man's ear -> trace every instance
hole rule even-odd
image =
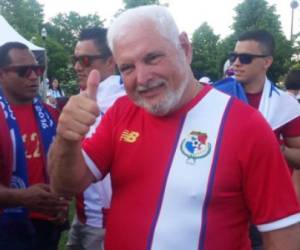
[[[271,66],[273,62],[273,57],[271,56],[269,56],[265,58],[265,69],[268,70]]]
[[[189,40],[188,36],[186,32],[183,32],[179,35],[179,39],[180,45],[182,48],[189,64],[191,64],[192,60],[192,46]]]
[[[111,56],[107,58],[105,64],[106,62],[106,64],[110,69],[115,70],[116,66],[116,64],[114,60],[113,56]]]

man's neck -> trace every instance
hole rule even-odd
[[[32,98],[28,98],[26,99],[17,97],[10,94],[4,89],[3,90],[3,94],[10,105],[19,106],[24,105],[28,105],[33,103],[33,98],[31,99]]]
[[[13,98],[10,96],[6,96],[6,98],[9,104],[11,105],[18,106],[22,106],[31,105],[33,103],[33,99],[27,99]]]
[[[263,90],[266,78],[266,76],[263,76],[258,78],[253,81],[246,83],[242,83],[242,84],[244,88],[246,93],[253,94],[262,92]]]

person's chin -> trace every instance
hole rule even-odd
[[[163,116],[170,112],[169,111],[172,107],[171,103],[168,103],[172,100],[161,99],[157,98],[156,100],[146,100],[144,99],[143,101],[139,102],[140,106],[141,106],[147,110],[150,113],[156,116]]]
[[[240,75],[235,75],[235,79],[239,82],[243,82],[244,78]]]

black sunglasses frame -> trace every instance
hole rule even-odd
[[[9,72],[15,72],[19,77],[26,78],[30,77],[30,76],[32,73],[33,72],[39,77],[43,75],[45,68],[44,66],[40,65],[16,65],[14,66],[8,66],[3,68],[2,70]]]
[[[237,58],[239,59],[240,63],[245,64],[251,64],[253,60],[253,59],[258,58],[262,58],[270,56],[268,55],[263,54],[259,55],[257,54],[241,53],[237,53],[231,52],[228,57],[231,64],[235,62]]]
[[[79,62],[81,66],[86,67],[90,67],[95,60],[98,59],[104,59],[107,57],[104,55],[98,54],[100,55],[81,55],[77,56],[73,55],[71,59],[72,60],[72,64],[74,65],[78,62]]]

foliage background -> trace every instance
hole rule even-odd
[[[299,58],[300,49],[299,34],[295,35],[293,41],[289,41],[283,33],[280,21],[275,6],[268,4],[266,0],[245,0],[238,5],[234,9],[236,13],[232,27],[232,34],[222,39],[215,33],[208,23],[201,24],[194,32],[191,38],[193,49],[193,55],[192,68],[197,78],[205,75],[210,77],[213,81],[222,77],[222,69],[228,54],[233,50],[237,38],[242,32],[255,29],[265,29],[272,33],[276,41],[276,51],[274,57],[274,62],[269,72],[269,76],[274,82],[283,79],[289,68],[300,67]],[[48,59],[48,76],[50,79],[54,77],[59,78],[65,91],[69,95],[76,93],[78,90],[75,77],[70,60],[79,32],[83,28],[94,26],[104,26],[104,20],[96,14],[91,14],[83,16],[73,11],[66,13],[60,13],[53,17],[50,21],[46,22],[44,20],[43,6],[36,0],[0,0],[0,12],[17,31],[27,39],[42,47],[46,47]],[[125,9],[147,4],[160,4],[160,0],[123,0]],[[49,34],[45,40],[41,39],[40,31],[44,26]],[[125,10],[120,9],[115,16]]]

